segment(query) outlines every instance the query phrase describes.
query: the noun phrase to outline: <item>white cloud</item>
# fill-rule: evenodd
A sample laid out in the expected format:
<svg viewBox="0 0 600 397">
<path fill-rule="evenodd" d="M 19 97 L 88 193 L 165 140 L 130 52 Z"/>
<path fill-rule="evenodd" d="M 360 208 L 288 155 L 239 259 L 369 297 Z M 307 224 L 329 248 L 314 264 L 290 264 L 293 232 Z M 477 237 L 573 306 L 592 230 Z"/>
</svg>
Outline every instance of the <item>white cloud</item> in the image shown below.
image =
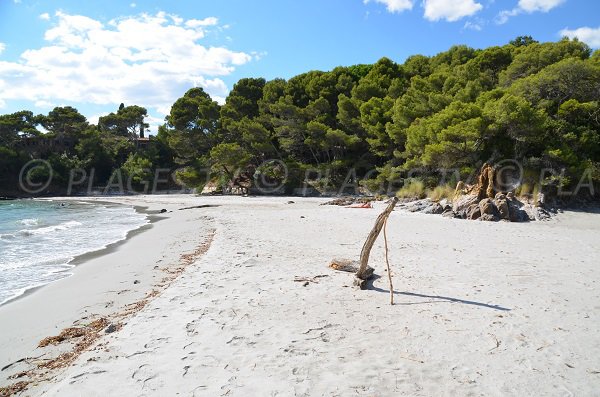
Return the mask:
<svg viewBox="0 0 600 397">
<path fill-rule="evenodd" d="M 36 107 L 41 108 L 53 109 L 55 106 L 56 105 L 51 102 L 50 102 L 43 100 L 39 100 L 34 103 L 34 104 Z"/>
<path fill-rule="evenodd" d="M 364 4 L 370 3 L 368 2 L 373 1 L 377 3 L 384 4 L 388 12 L 393 13 L 398 13 L 402 12 L 406 10 L 411 10 L 413 7 L 413 0 L 363 0 Z"/>
<path fill-rule="evenodd" d="M 39 15 L 39 18 L 43 20 L 50 20 L 50 15 L 48 13 L 44 13 Z"/>
<path fill-rule="evenodd" d="M 463 27 L 463 29 L 468 30 L 480 31 L 482 30 L 482 26 L 481 23 L 477 22 L 466 21 Z"/>
<path fill-rule="evenodd" d="M 201 20 L 193 19 L 192 19 L 185 22 L 186 27 L 195 28 L 209 26 L 214 26 L 218 24 L 218 19 L 214 17 L 209 17 Z M 229 27 L 228 25 L 225 25 L 221 28 L 225 29 Z"/>
<path fill-rule="evenodd" d="M 453 1 L 441 0 L 425 0 L 423 5 L 425 9 L 424 17 L 431 21 L 436 21 L 444 19 L 449 22 L 453 22 L 467 16 L 470 16 L 478 12 L 483 8 L 482 4 L 478 3 L 473 0 L 457 0 Z"/>
<path fill-rule="evenodd" d="M 0 42 L 0 54 L 2 54 L 6 47 L 6 45 L 4 43 Z"/>
<path fill-rule="evenodd" d="M 155 15 L 144 14 L 112 20 L 105 24 L 89 17 L 58 12 L 52 19 L 56 24 L 46 31 L 44 38 L 48 43 L 42 48 L 25 50 L 17 62 L 0 62 L 0 102 L 11 100 L 28 100 L 39 104 L 69 102 L 105 105 L 124 103 L 139 105 L 154 109 L 163 115 L 169 112 L 171 104 L 192 86 L 201 86 L 216 100 L 224 100 L 229 90 L 221 77 L 231 74 L 236 67 L 250 62 L 254 57 L 250 54 L 232 51 L 223 47 L 208 47 L 201 44 L 206 28 L 218 24 L 217 18 L 207 18 L 203 20 L 184 20 L 176 16 L 160 12 Z"/>
<path fill-rule="evenodd" d="M 577 38 L 581 41 L 584 42 L 593 48 L 600 48 L 600 27 L 596 28 L 584 27 L 572 30 L 568 29 L 564 29 L 559 32 L 562 37 Z"/>
<path fill-rule="evenodd" d="M 511 10 L 505 10 L 500 12 L 496 18 L 496 24 L 503 24 L 507 22 L 510 17 L 516 16 L 523 13 L 544 12 L 548 12 L 554 8 L 557 7 L 567 0 L 519 0 L 517 7 L 516 7 Z"/>
<path fill-rule="evenodd" d="M 510 18 L 519 14 L 523 11 L 522 10 L 518 8 L 516 8 L 512 10 L 504 10 L 499 13 L 495 20 L 497 24 L 501 25 L 502 24 L 506 23 Z"/>
<path fill-rule="evenodd" d="M 133 8 L 134 8 L 138 5 L 135 3 L 130 3 L 130 7 Z"/>
<path fill-rule="evenodd" d="M 518 7 L 524 11 L 530 13 L 538 11 L 547 12 L 561 4 L 567 0 L 519 0 Z"/>
<path fill-rule="evenodd" d="M 96 124 L 97 126 L 100 117 L 107 115 L 109 113 L 104 113 L 106 114 L 96 114 L 87 117 L 87 121 L 92 124 Z"/>
</svg>

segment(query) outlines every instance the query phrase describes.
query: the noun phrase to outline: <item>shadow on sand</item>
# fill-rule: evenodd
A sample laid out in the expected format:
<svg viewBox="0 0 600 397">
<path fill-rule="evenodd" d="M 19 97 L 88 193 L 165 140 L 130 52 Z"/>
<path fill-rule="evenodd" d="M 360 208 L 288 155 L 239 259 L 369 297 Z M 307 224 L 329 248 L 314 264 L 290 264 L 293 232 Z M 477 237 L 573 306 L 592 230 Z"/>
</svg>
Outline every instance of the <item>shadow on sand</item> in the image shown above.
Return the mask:
<svg viewBox="0 0 600 397">
<path fill-rule="evenodd" d="M 435 295 L 430 295 L 411 292 L 406 292 L 394 291 L 394 295 L 401 295 L 413 297 L 430 299 L 428 301 L 410 302 L 400 303 L 402 302 L 394 303 L 396 305 L 409 305 L 433 303 L 443 302 L 464 304 L 477 306 L 502 311 L 510 311 L 511 309 L 496 305 L 450 297 Z M 382 276 L 374 275 L 367 284 L 367 289 L 388 294 L 389 294 L 389 290 L 373 286 L 373 281 L 374 281 Z"/>
</svg>

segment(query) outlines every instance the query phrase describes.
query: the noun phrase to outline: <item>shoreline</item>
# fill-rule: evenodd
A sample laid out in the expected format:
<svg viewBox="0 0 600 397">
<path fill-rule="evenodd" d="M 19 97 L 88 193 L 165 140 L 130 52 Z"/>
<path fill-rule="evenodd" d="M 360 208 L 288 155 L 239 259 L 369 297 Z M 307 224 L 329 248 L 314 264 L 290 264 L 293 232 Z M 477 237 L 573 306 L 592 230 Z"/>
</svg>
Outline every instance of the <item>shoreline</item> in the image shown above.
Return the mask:
<svg viewBox="0 0 600 397">
<path fill-rule="evenodd" d="M 103 247 L 77 255 L 64 264 L 73 267 L 63 270 L 57 273 L 70 273 L 59 279 L 27 288 L 21 293 L 1 303 L 0 308 L 4 306 L 36 292 L 38 290 L 53 283 L 72 276 L 77 266 L 85 262 L 109 253 L 121 244 L 125 244 L 129 239 L 137 233 L 141 233 L 146 230 L 152 227 L 152 224 L 163 219 L 147 212 L 147 208 L 142 206 L 128 206 L 133 208 L 137 213 L 145 215 L 147 223 L 133 229 L 127 231 L 125 237 L 108 244 Z M 119 206 L 125 206 L 119 203 L 104 201 L 106 202 L 98 202 L 83 200 L 76 200 L 79 202 L 86 202 L 91 204 Z M 44 199 L 39 200 L 52 202 L 59 201 L 58 199 Z"/>
<path fill-rule="evenodd" d="M 176 225 L 182 217 L 174 217 L 170 214 L 158 215 L 158 209 L 143 205 L 133 205 L 128 203 L 103 201 L 102 204 L 133 207 L 137 211 L 145 214 L 148 223 L 127 232 L 126 238 L 114 242 L 101 249 L 78 255 L 69 262 L 74 267 L 68 270 L 71 274 L 58 280 L 31 289 L 0 306 L 0 368 L 11 367 L 0 373 L 0 387 L 12 383 L 7 377 L 32 369 L 27 363 L 13 364 L 24 358 L 40 356 L 51 357 L 65 353 L 67 347 L 51 347 L 40 350 L 37 345 L 42 339 L 57 334 L 64 328 L 84 325 L 95 319 L 106 317 L 129 310 L 129 306 L 144 299 L 155 290 L 171 269 L 177 268 L 180 255 L 193 250 L 203 238 L 201 226 L 192 228 L 193 224 L 187 225 L 182 232 Z M 187 238 L 181 234 L 192 234 L 194 228 L 199 234 Z M 68 201 L 64 198 L 53 198 L 53 201 Z M 85 200 L 100 205 L 100 200 Z M 174 249 L 175 244 L 181 248 Z"/>
</svg>

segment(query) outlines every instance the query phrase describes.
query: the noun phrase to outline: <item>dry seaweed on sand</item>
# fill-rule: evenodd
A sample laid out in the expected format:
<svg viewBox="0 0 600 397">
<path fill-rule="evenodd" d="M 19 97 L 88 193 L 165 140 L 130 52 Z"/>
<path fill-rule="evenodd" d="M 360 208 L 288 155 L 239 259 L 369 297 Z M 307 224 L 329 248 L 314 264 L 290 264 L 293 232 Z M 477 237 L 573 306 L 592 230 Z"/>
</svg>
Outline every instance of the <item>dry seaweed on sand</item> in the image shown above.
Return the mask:
<svg viewBox="0 0 600 397">
<path fill-rule="evenodd" d="M 0 397 L 9 397 L 15 395 L 16 395 L 26 389 L 29 384 L 29 382 L 21 381 L 8 386 L 0 388 Z"/>
<path fill-rule="evenodd" d="M 45 347 L 49 345 L 57 345 L 65 341 L 71 340 L 76 338 L 85 337 L 92 333 L 97 333 L 108 325 L 108 320 L 105 318 L 100 318 L 83 327 L 70 327 L 63 330 L 59 335 L 45 338 L 39 342 L 38 347 Z"/>
</svg>

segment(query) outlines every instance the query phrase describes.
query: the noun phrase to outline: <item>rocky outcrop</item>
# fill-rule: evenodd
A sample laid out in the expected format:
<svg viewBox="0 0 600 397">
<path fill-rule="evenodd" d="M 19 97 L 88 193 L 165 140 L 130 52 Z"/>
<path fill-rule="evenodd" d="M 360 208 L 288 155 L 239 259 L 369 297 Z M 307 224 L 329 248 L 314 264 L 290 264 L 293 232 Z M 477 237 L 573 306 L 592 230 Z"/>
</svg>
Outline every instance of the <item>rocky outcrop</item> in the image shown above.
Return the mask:
<svg viewBox="0 0 600 397">
<path fill-rule="evenodd" d="M 474 185 L 469 185 L 461 181 L 459 181 L 455 190 L 455 197 L 466 196 L 475 196 L 480 201 L 486 198 L 494 199 L 496 192 L 494 184 L 497 176 L 496 171 L 491 165 L 485 163 L 482 167 Z"/>
<path fill-rule="evenodd" d="M 485 162 L 479 174 L 477 186 L 477 195 L 478 199 L 482 200 L 486 198 L 494 198 L 495 192 L 494 184 L 496 176 L 496 172 L 494 168 Z"/>
<path fill-rule="evenodd" d="M 524 222 L 534 220 L 547 220 L 553 215 L 544 206 L 545 198 L 541 193 L 535 203 L 523 202 L 516 198 L 513 192 L 502 192 L 496 191 L 494 182 L 497 175 L 496 169 L 485 163 L 479 174 L 475 185 L 468 185 L 461 181 L 457 184 L 452 202 L 443 200 L 438 203 L 428 199 L 417 200 L 400 204 L 397 208 L 412 212 L 419 212 L 429 214 L 440 214 L 445 217 L 451 218 L 486 221 Z"/>
</svg>

